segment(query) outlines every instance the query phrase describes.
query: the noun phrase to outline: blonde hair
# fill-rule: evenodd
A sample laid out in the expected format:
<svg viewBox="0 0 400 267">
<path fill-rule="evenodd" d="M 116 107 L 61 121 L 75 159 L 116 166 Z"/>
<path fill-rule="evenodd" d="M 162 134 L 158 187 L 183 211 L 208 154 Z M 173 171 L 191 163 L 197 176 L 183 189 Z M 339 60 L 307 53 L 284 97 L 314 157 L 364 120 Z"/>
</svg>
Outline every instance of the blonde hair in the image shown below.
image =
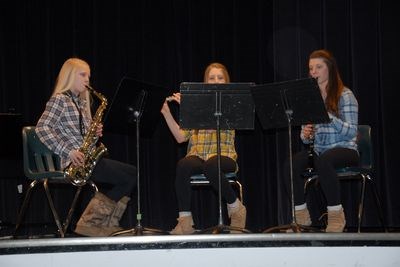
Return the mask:
<svg viewBox="0 0 400 267">
<path fill-rule="evenodd" d="M 221 69 L 225 79 L 226 83 L 230 83 L 230 79 L 229 74 L 226 67 L 223 64 L 216 62 L 209 64 L 206 69 L 204 73 L 204 82 L 206 83 L 208 79 L 209 74 L 212 68 Z"/>
<path fill-rule="evenodd" d="M 80 70 L 84 70 L 90 72 L 89 64 L 85 61 L 81 59 L 77 58 L 68 58 L 64 63 L 61 68 L 56 81 L 53 93 L 53 95 L 60 94 L 64 93 L 70 90 L 75 82 L 76 76 Z M 86 100 L 86 111 L 88 116 L 91 117 L 90 106 L 90 94 L 87 89 L 84 93 L 79 96 L 81 99 Z"/>
</svg>

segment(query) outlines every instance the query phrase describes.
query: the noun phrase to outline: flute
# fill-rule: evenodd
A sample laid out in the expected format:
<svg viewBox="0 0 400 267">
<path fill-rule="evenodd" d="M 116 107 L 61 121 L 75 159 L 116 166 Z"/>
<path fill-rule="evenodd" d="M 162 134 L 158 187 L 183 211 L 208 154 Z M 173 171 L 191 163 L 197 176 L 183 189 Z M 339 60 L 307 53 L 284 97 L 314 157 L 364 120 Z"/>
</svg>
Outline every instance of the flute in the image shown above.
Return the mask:
<svg viewBox="0 0 400 267">
<path fill-rule="evenodd" d="M 176 93 L 174 93 L 170 96 L 166 97 L 165 101 L 168 102 L 176 101 L 176 102 L 180 103 L 180 93 L 178 92 Z"/>
<path fill-rule="evenodd" d="M 170 102 L 174 100 L 173 96 L 170 96 L 166 97 L 165 101 Z"/>
</svg>

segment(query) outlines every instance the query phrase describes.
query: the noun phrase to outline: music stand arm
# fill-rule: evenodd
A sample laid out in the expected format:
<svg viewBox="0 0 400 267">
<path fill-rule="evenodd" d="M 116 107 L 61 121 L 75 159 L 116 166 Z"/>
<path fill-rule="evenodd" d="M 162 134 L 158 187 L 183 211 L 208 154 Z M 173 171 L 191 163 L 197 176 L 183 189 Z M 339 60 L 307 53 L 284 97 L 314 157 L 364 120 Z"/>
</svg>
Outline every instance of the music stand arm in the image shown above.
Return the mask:
<svg viewBox="0 0 400 267">
<path fill-rule="evenodd" d="M 288 127 L 289 155 L 289 170 L 290 178 L 291 198 L 291 204 L 292 224 L 296 224 L 295 210 L 294 199 L 294 187 L 293 166 L 293 162 L 292 141 L 292 120 L 293 110 L 287 108 L 285 111 L 287 117 L 288 123 Z"/>
<path fill-rule="evenodd" d="M 141 221 L 142 217 L 141 215 L 141 211 L 140 198 L 141 200 L 140 193 L 140 126 L 141 112 L 139 111 L 135 111 L 134 113 L 136 124 L 136 157 L 137 185 L 137 216 L 136 214 L 137 222 L 137 226 L 140 227 L 141 225 Z"/>
</svg>

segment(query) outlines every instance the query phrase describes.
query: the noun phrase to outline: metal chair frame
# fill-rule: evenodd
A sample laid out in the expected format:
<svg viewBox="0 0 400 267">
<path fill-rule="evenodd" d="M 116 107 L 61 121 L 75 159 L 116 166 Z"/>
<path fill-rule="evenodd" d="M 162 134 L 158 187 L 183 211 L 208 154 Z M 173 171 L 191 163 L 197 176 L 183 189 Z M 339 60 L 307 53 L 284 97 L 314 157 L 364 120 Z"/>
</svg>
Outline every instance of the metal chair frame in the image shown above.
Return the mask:
<svg viewBox="0 0 400 267">
<path fill-rule="evenodd" d="M 359 180 L 361 181 L 361 189 L 359 202 L 358 207 L 358 212 L 357 216 L 358 220 L 358 224 L 357 228 L 359 234 L 361 231 L 361 227 L 364 209 L 365 194 L 367 181 L 371 186 L 375 200 L 377 206 L 381 224 L 386 233 L 387 231 L 386 225 L 385 223 L 380 199 L 377 191 L 372 177 L 373 167 L 373 151 L 371 137 L 371 127 L 368 125 L 359 125 L 358 128 L 357 144 L 360 155 L 360 165 L 356 167 L 349 167 L 341 168 L 336 170 L 338 177 L 340 181 Z M 315 182 L 318 178 L 318 174 L 308 174 L 304 186 L 304 191 L 306 195 L 307 189 L 310 183 Z"/>
<path fill-rule="evenodd" d="M 239 192 L 239 197 L 242 203 L 244 203 L 243 196 L 243 189 L 242 185 L 237 179 L 237 173 L 235 172 L 229 172 L 231 173 L 226 173 L 225 176 L 228 180 L 228 181 L 232 186 L 236 187 Z M 195 174 L 190 177 L 190 182 L 192 186 L 205 186 L 210 185 L 210 181 L 206 178 L 204 174 Z"/>
<path fill-rule="evenodd" d="M 31 180 L 18 215 L 14 233 L 15 236 L 20 226 L 29 202 L 32 191 L 38 183 L 42 183 L 46 194 L 51 211 L 58 229 L 59 236 L 64 238 L 78 199 L 82 189 L 82 186 L 78 186 L 71 205 L 69 209 L 68 214 L 64 222 L 62 223 L 55 207 L 49 188 L 49 183 L 69 184 L 75 186 L 64 179 L 64 172 L 61 170 L 59 157 L 51 151 L 40 141 L 35 132 L 35 126 L 26 126 L 22 128 L 23 148 L 23 157 L 24 173 L 27 179 Z M 88 183 L 95 191 L 99 191 L 93 181 L 89 180 Z"/>
</svg>

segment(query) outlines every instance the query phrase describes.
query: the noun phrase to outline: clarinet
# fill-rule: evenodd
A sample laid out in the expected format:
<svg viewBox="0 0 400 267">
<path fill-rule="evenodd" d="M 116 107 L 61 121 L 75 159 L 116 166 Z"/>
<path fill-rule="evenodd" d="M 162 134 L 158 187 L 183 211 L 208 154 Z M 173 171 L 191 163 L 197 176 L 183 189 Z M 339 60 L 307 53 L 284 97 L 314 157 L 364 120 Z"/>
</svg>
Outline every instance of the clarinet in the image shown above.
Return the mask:
<svg viewBox="0 0 400 267">
<path fill-rule="evenodd" d="M 315 137 L 313 133 L 309 138 L 308 153 L 308 165 L 306 169 L 306 176 L 310 176 L 313 174 L 314 170 L 314 141 Z"/>
</svg>

